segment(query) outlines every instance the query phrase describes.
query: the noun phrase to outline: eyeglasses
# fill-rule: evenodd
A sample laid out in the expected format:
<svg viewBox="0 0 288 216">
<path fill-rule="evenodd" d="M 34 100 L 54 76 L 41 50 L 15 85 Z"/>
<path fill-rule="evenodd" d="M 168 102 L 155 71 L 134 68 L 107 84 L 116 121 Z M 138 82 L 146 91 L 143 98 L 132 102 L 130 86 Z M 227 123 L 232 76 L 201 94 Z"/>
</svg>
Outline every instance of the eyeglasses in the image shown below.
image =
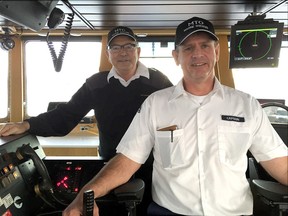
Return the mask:
<svg viewBox="0 0 288 216">
<path fill-rule="evenodd" d="M 113 53 L 119 53 L 122 49 L 126 52 L 130 52 L 134 51 L 137 46 L 138 48 L 138 45 L 133 43 L 127 43 L 129 44 L 119 45 L 112 45 L 108 46 L 108 49 Z"/>
</svg>

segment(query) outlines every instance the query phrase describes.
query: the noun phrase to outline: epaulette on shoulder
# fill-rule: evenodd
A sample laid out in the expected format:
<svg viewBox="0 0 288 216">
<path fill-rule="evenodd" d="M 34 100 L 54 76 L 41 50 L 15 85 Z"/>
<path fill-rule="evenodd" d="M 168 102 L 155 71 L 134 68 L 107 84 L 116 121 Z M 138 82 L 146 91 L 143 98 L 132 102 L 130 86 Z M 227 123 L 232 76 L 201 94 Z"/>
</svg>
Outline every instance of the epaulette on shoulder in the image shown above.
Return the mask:
<svg viewBox="0 0 288 216">
<path fill-rule="evenodd" d="M 163 76 L 164 74 L 157 69 L 155 68 L 148 68 L 150 76 L 150 77 L 153 76 Z"/>
<path fill-rule="evenodd" d="M 153 86 L 158 87 L 160 82 L 161 83 L 162 83 L 166 81 L 167 80 L 168 80 L 167 76 L 163 74 L 163 73 L 158 70 L 154 68 L 148 68 L 149 72 L 150 79 L 148 80 L 149 79 L 144 79 L 143 82 L 151 86 Z"/>
<path fill-rule="evenodd" d="M 158 71 L 158 72 L 160 71 L 155 68 L 152 67 L 147 69 L 150 71 Z"/>
<path fill-rule="evenodd" d="M 107 79 L 107 78 L 109 71 L 104 71 L 106 72 L 99 72 L 93 75 L 86 80 L 86 83 L 90 90 L 93 90 L 97 88 L 102 88 L 106 86 L 108 84 Z"/>
</svg>

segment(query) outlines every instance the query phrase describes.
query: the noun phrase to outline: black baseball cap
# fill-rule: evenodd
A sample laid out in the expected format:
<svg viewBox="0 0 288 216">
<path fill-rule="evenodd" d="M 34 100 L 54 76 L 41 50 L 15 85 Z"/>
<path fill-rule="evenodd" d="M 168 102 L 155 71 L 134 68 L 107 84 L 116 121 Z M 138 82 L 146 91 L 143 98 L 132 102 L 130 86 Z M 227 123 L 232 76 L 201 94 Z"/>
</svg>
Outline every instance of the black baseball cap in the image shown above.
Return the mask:
<svg viewBox="0 0 288 216">
<path fill-rule="evenodd" d="M 204 32 L 208 33 L 211 37 L 212 39 L 217 41 L 219 40 L 215 33 L 214 27 L 212 23 L 202 18 L 197 17 L 193 17 L 179 24 L 176 30 L 175 43 L 175 48 L 179 45 L 180 45 L 191 35 L 197 32 Z"/>
<path fill-rule="evenodd" d="M 130 28 L 123 26 L 119 26 L 114 28 L 108 33 L 108 40 L 107 44 L 109 47 L 110 42 L 116 37 L 122 35 L 130 37 L 135 41 L 137 41 L 136 35 L 134 33 Z"/>
</svg>

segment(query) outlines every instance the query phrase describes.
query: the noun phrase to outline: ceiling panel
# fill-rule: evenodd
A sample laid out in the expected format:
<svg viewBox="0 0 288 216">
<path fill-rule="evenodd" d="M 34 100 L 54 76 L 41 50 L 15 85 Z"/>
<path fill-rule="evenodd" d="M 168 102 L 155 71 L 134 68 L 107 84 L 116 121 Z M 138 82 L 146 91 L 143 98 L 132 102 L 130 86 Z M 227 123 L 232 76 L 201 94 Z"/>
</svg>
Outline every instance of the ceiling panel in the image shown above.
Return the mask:
<svg viewBox="0 0 288 216">
<path fill-rule="evenodd" d="M 244 19 L 253 12 L 257 14 L 264 12 L 271 9 L 266 15 L 266 18 L 272 18 L 283 23 L 287 29 L 288 23 L 288 5 L 287 1 L 279 0 L 231 0 L 209 0 L 191 0 L 187 1 L 165 0 L 160 1 L 150 0 L 141 1 L 139 0 L 114 1 L 76 0 L 69 0 L 70 4 L 86 19 L 97 29 L 106 30 L 118 25 L 123 25 L 128 26 L 134 29 L 174 29 L 180 22 L 193 16 L 199 16 L 208 19 L 214 24 L 216 28 L 229 28 L 240 20 Z M 88 29 L 87 25 L 75 14 L 73 25 L 73 29 Z M 67 14 L 72 12 L 62 1 L 58 1 L 57 7 L 64 11 Z M 20 27 L 19 25 L 0 17 L 0 25 L 14 25 Z M 65 21 L 57 28 L 62 29 L 65 27 Z"/>
</svg>

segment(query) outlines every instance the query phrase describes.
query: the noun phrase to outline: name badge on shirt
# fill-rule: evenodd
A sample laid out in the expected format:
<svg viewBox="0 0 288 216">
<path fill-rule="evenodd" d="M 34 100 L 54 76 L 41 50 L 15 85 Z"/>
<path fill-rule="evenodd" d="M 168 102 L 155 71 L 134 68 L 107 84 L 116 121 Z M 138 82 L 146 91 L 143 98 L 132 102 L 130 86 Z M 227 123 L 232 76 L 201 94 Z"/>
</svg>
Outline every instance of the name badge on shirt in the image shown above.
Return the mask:
<svg viewBox="0 0 288 216">
<path fill-rule="evenodd" d="M 230 121 L 241 122 L 245 122 L 245 118 L 243 117 L 234 116 L 226 115 L 221 115 L 221 119 L 225 121 Z"/>
</svg>

